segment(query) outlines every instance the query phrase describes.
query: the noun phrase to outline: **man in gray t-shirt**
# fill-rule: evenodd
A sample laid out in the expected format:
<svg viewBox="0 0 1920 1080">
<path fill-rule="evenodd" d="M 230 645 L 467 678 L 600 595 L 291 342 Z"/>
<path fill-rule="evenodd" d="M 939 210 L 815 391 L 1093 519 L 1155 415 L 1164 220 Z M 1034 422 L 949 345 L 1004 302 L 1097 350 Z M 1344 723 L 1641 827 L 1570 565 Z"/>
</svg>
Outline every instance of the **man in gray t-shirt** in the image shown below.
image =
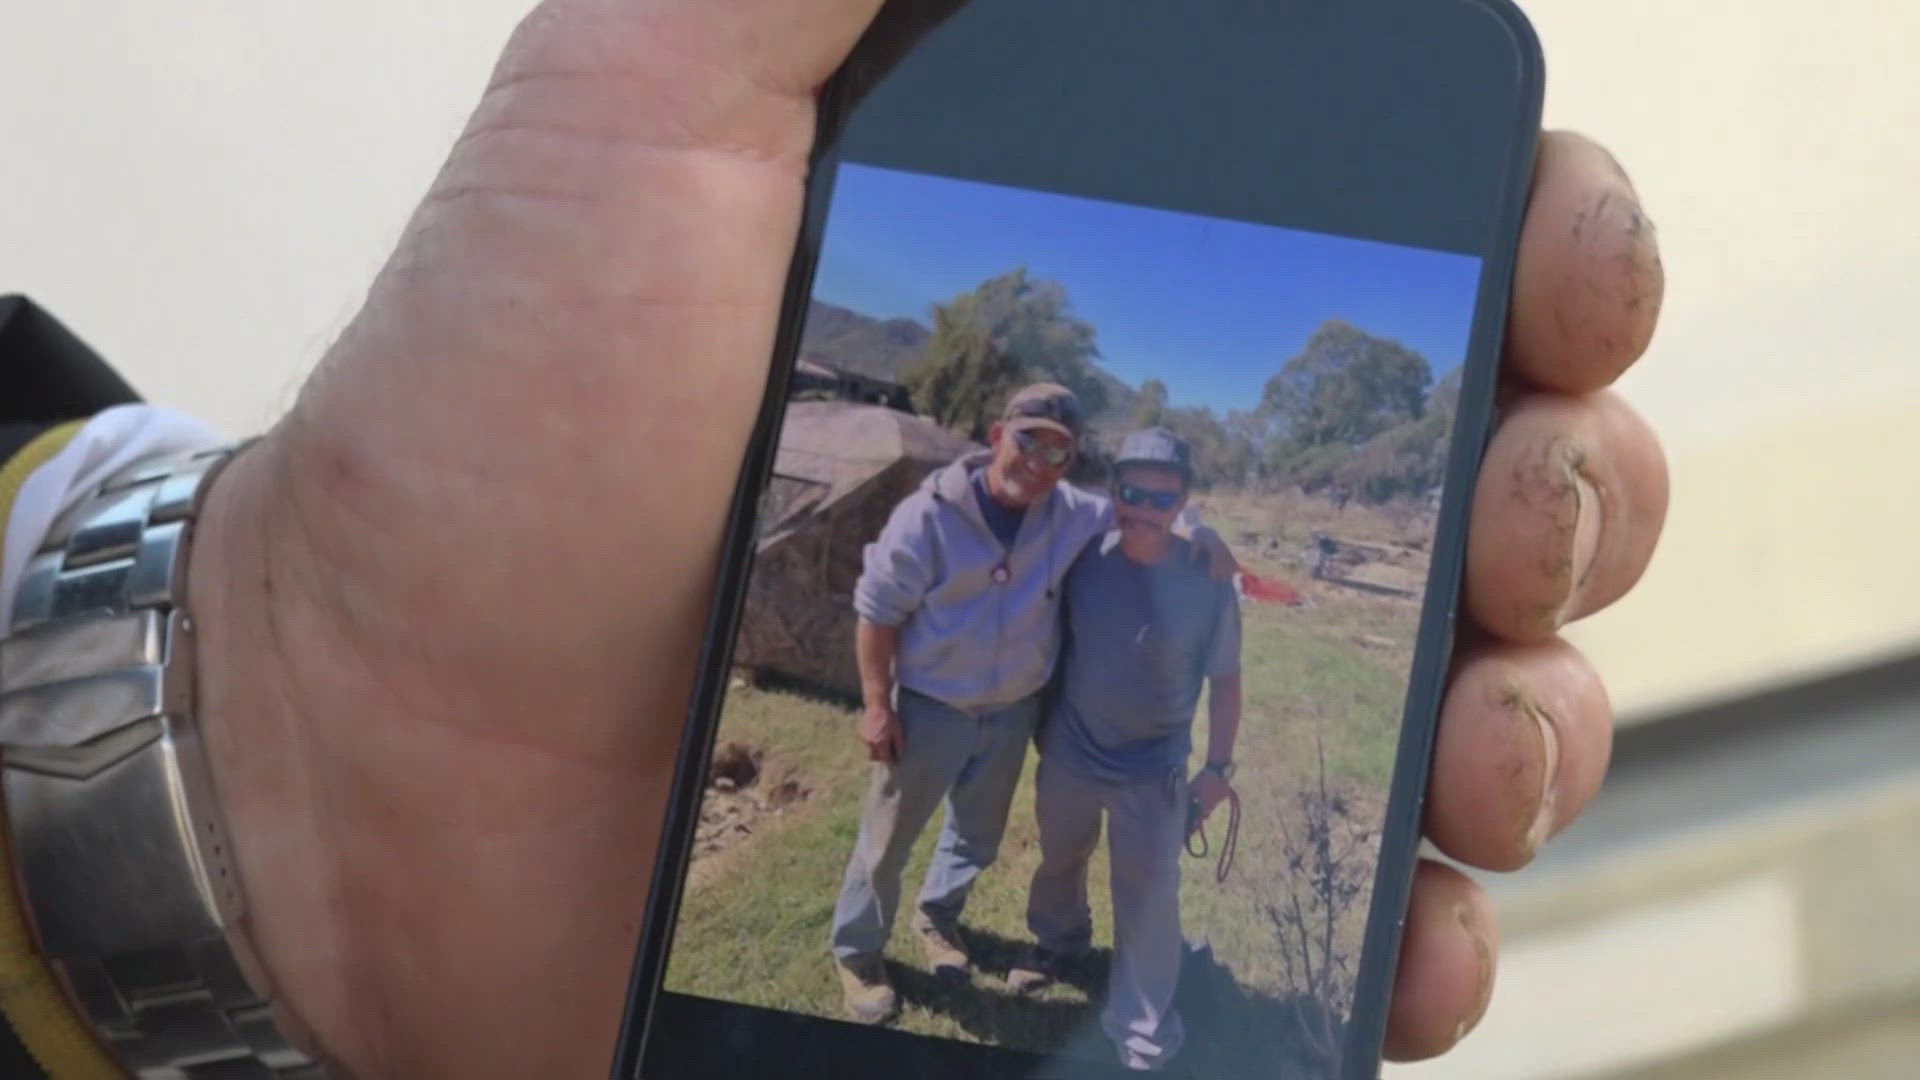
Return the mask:
<svg viewBox="0 0 1920 1080">
<path fill-rule="evenodd" d="M 1151 565 L 1136 561 L 1123 550 L 1122 536 L 1117 530 L 1089 548 L 1070 570 L 1066 584 L 1067 651 L 1059 700 L 1039 738 L 1042 754 L 1085 776 L 1113 783 L 1160 780 L 1185 769 L 1192 746 L 1192 724 L 1206 680 L 1236 677 L 1240 670 L 1240 612 L 1231 583 L 1216 581 L 1203 569 L 1173 561 Z"/>
<path fill-rule="evenodd" d="M 1101 1025 L 1125 1064 L 1136 1069 L 1158 1069 L 1179 1050 L 1184 1032 L 1172 1003 L 1181 961 L 1179 853 L 1187 833 L 1189 797 L 1207 814 L 1231 794 L 1232 754 L 1240 719 L 1240 613 L 1234 590 L 1192 567 L 1172 526 L 1186 502 L 1191 475 L 1189 447 L 1169 432 L 1155 427 L 1126 438 L 1115 465 L 1117 530 L 1084 552 L 1068 574 L 1065 587 L 1065 647 L 1059 699 L 1042 727 L 1035 807 L 1043 853 L 1031 887 L 1027 922 L 1038 943 L 1008 976 L 1013 990 L 1031 993 L 1054 979 L 1062 960 L 1089 947 L 1093 923 L 1087 899 L 1088 865 L 1106 819 L 1112 869 L 1115 951 Z M 1209 763 L 1189 781 L 1187 774 L 1195 711 L 1209 687 Z"/>
</svg>

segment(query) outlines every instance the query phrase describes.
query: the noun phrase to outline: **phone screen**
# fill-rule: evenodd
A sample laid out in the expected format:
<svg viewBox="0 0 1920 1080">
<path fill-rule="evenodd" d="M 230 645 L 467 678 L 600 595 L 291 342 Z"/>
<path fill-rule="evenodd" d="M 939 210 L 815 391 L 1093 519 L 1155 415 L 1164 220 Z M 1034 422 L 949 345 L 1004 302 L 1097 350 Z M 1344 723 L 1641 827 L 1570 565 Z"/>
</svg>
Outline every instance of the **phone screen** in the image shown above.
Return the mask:
<svg viewBox="0 0 1920 1080">
<path fill-rule="evenodd" d="M 1199 5 L 1154 40 L 1152 25 L 1076 38 L 1099 62 L 1067 62 L 1028 5 L 984 3 L 964 8 L 854 111 L 814 210 L 821 226 L 757 491 L 746 572 L 683 858 L 650 1034 L 653 1075 L 868 1075 L 876 1055 L 936 1076 L 990 1061 L 1006 1076 L 1169 1068 L 1203 1078 L 1348 1076 L 1349 1046 L 1377 1041 L 1458 575 L 1463 513 L 1490 390 L 1515 146 L 1528 113 L 1512 26 L 1471 5 L 1469 24 L 1513 49 L 1472 116 L 1391 71 L 1419 34 L 1317 15 L 1269 46 L 1285 77 L 1232 66 L 1248 5 Z M 1112 73 L 1152 57 L 1167 81 L 1154 88 Z M 1390 191 L 1429 192 L 1425 208 Z"/>
</svg>

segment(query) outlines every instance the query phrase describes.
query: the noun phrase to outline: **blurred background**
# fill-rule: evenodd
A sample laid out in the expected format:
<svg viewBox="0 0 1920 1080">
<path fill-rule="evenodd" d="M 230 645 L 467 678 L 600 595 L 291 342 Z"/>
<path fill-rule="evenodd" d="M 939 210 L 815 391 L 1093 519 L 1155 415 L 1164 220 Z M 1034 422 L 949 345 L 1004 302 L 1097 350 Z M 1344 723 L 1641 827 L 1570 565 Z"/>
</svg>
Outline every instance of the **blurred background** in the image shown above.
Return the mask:
<svg viewBox="0 0 1920 1080">
<path fill-rule="evenodd" d="M 1667 312 L 1649 357 L 1621 386 L 1667 440 L 1674 502 L 1665 543 L 1636 594 L 1572 634 L 1606 673 L 1621 718 L 1616 764 L 1598 804 L 1528 872 L 1485 879 L 1502 907 L 1505 942 L 1499 985 L 1486 1023 L 1447 1059 L 1388 1071 L 1395 1080 L 1907 1079 L 1920 1074 L 1920 574 L 1909 561 L 1920 534 L 1920 332 L 1912 321 L 1920 227 L 1920 69 L 1908 63 L 1920 9 L 1906 0 L 1840 0 L 1817 6 L 1776 0 L 1538 0 L 1526 3 L 1549 59 L 1548 123 L 1600 136 L 1626 163 L 1661 234 L 1669 281 Z M 10 10 L 0 39 L 0 288 L 30 292 L 109 356 L 154 400 L 199 414 L 236 435 L 271 421 L 348 318 L 460 126 L 525 0 L 349 0 L 302 6 L 209 0 L 182 6 L 99 0 Z"/>
</svg>

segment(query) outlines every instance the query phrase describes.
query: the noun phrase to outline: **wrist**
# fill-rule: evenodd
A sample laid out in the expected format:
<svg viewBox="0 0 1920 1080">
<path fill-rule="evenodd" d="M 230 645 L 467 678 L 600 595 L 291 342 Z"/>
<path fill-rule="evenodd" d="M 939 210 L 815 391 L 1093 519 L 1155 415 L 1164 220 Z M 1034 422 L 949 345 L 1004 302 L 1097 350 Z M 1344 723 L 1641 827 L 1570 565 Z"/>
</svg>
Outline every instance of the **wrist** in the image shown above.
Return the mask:
<svg viewBox="0 0 1920 1080">
<path fill-rule="evenodd" d="M 342 1051 L 332 1033 L 341 1027 L 342 996 L 325 989 L 336 973 L 328 962 L 336 944 L 326 906 L 333 890 L 327 881 L 312 786 L 299 752 L 283 680 L 289 640 L 302 634 L 281 612 L 293 609 L 282 562 L 270 557 L 267 505 L 276 488 L 270 476 L 279 448 L 265 440 L 241 452 L 214 482 L 199 513 L 187 573 L 187 607 L 198 629 L 195 679 L 200 727 L 215 799 L 224 818 L 244 906 L 239 926 L 251 948 L 238 950 L 245 974 L 263 994 L 273 995 L 276 1025 L 304 1051 L 344 1075 L 326 1051 Z"/>
<path fill-rule="evenodd" d="M 341 1075 L 494 1077 L 604 1075 L 620 1021 L 619 1009 L 580 1009 L 579 1000 L 616 1001 L 627 984 L 650 863 L 679 739 L 678 725 L 636 725 L 632 718 L 684 710 L 696 642 L 683 631 L 708 598 L 694 585 L 637 628 L 626 612 L 583 619 L 581 587 L 564 604 L 510 593 L 547 562 L 529 536 L 550 537 L 558 525 L 492 510 L 450 523 L 446 507 L 419 508 L 445 491 L 444 469 L 346 437 L 351 425 L 302 426 L 299 412 L 234 463 L 211 493 L 189 585 L 206 622 L 200 667 L 208 741 L 259 955 L 280 996 Z M 418 543 L 428 523 L 467 543 Z M 531 733 L 520 725 L 540 714 L 550 719 Z"/>
</svg>

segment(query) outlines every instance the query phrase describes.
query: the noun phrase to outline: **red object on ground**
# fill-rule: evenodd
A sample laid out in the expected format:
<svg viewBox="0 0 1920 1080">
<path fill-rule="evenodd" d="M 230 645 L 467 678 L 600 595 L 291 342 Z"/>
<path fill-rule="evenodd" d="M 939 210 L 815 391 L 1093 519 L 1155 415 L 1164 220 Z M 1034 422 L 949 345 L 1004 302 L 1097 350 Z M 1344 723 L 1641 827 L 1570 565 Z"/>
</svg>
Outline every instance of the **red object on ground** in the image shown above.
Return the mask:
<svg viewBox="0 0 1920 1080">
<path fill-rule="evenodd" d="M 1240 590 L 1243 596 L 1250 600 L 1261 603 L 1276 603 L 1296 606 L 1303 602 L 1300 593 L 1291 586 L 1279 580 L 1262 578 L 1249 572 L 1242 572 Z"/>
</svg>

